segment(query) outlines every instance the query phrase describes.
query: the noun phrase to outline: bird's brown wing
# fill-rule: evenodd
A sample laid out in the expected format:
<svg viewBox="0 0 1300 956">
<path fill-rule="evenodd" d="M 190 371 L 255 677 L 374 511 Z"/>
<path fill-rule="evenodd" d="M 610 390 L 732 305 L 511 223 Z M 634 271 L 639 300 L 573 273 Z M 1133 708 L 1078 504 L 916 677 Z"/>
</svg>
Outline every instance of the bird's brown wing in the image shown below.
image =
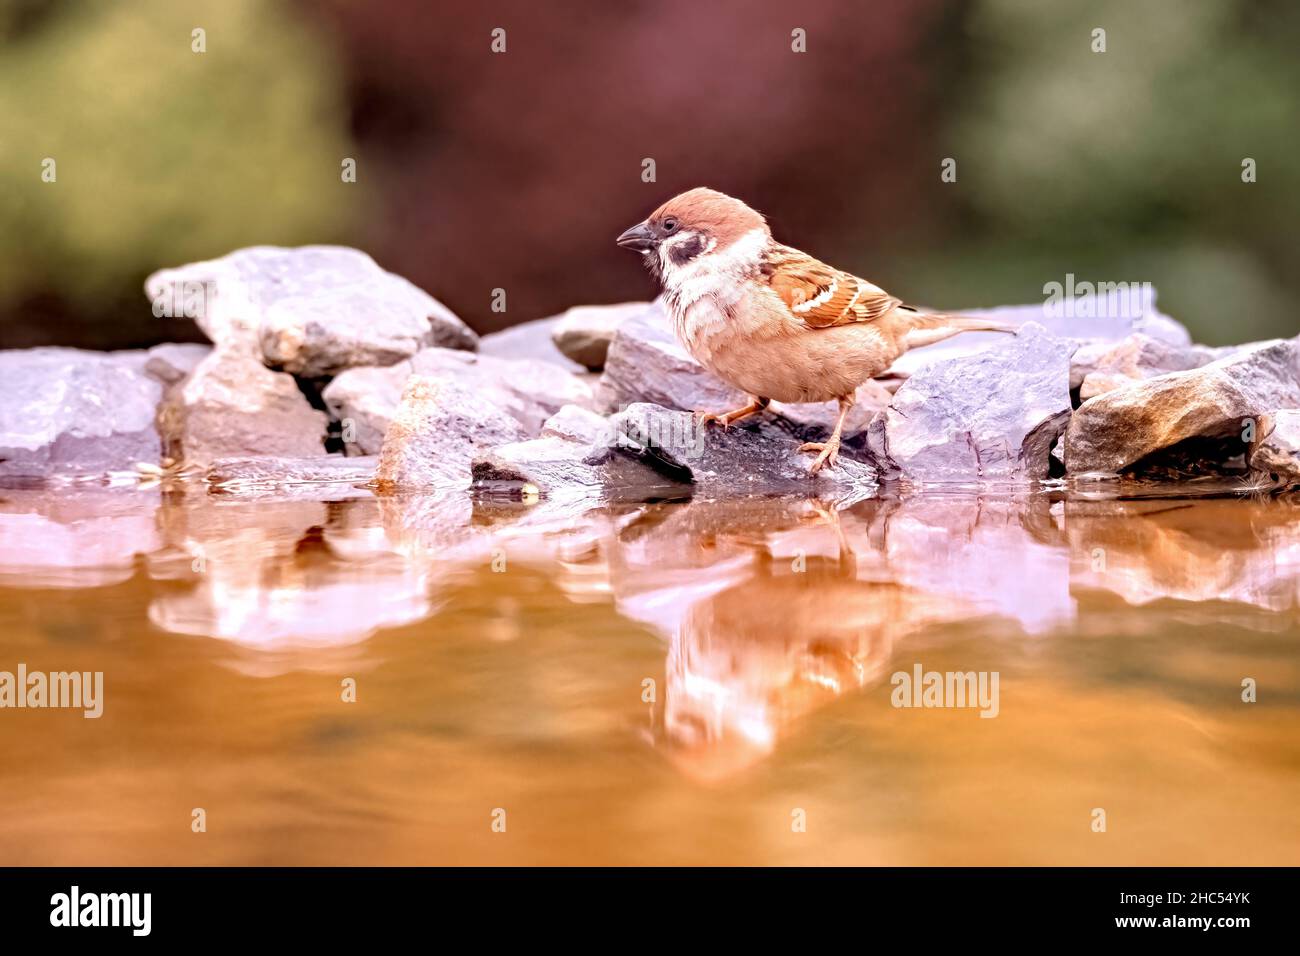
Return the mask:
<svg viewBox="0 0 1300 956">
<path fill-rule="evenodd" d="M 866 280 L 834 268 L 796 249 L 776 244 L 764 259 L 763 274 L 771 287 L 785 303 L 794 317 L 811 328 L 823 328 L 859 322 L 871 322 L 903 303 Z"/>
</svg>

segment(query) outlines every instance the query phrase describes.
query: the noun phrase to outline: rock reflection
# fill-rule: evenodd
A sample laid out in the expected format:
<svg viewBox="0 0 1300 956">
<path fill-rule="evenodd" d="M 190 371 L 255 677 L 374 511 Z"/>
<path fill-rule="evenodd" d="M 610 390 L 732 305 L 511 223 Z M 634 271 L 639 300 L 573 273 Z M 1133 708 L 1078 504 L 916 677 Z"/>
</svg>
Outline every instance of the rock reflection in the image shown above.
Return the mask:
<svg viewBox="0 0 1300 956">
<path fill-rule="evenodd" d="M 329 502 L 293 500 L 248 502 L 203 495 L 173 500 L 161 514 L 167 548 L 152 557 L 149 568 L 156 578 L 190 581 L 193 587 L 156 598 L 148 611 L 152 623 L 174 633 L 222 638 L 243 646 L 265 650 L 332 647 L 360 642 L 379 629 L 418 621 L 432 612 L 425 569 L 393 552 L 379 529 L 379 512 L 373 499 Z"/>
<path fill-rule="evenodd" d="M 1253 503 L 1234 499 L 1189 500 L 1075 501 L 1064 504 L 1071 559 L 1070 577 L 1073 585 L 1110 590 L 1131 604 L 1143 604 L 1166 598 L 1188 601 L 1232 601 L 1278 612 L 1300 609 L 1300 509 L 1293 498 Z"/>
<path fill-rule="evenodd" d="M 132 577 L 137 556 L 155 551 L 161 544 L 154 517 L 160 501 L 159 491 L 116 488 L 67 489 L 56 493 L 32 489 L 0 489 L 0 585 L 51 588 L 73 588 L 103 586 L 118 583 Z"/>
</svg>

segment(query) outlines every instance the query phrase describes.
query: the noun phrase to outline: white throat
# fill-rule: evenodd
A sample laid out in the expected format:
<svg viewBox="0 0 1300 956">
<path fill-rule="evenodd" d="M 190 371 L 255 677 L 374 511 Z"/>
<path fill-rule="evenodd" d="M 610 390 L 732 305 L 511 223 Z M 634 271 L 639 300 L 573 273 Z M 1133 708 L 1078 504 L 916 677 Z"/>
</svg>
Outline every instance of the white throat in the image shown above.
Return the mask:
<svg viewBox="0 0 1300 956">
<path fill-rule="evenodd" d="M 663 285 L 670 308 L 676 313 L 684 313 L 697 301 L 707 296 L 730 298 L 743 281 L 758 268 L 763 250 L 770 240 L 767 228 L 759 227 L 749 231 L 725 248 L 716 250 L 716 239 L 710 239 L 703 252 L 680 266 L 672 262 L 671 251 L 677 244 L 693 238 L 694 234 L 687 232 L 661 243 L 658 252 Z"/>
</svg>

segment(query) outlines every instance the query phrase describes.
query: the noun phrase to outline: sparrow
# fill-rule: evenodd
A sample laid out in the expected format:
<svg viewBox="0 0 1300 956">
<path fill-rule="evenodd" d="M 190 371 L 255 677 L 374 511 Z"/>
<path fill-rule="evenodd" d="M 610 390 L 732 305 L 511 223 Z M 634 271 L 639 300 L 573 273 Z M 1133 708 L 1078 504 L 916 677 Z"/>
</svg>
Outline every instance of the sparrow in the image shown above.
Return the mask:
<svg viewBox="0 0 1300 956">
<path fill-rule="evenodd" d="M 835 464 L 840 450 L 843 427 L 859 386 L 882 373 L 907 350 L 936 343 L 966 331 L 1014 332 L 1016 327 L 985 319 L 923 311 L 907 305 L 870 282 L 776 241 L 763 216 L 740 200 L 708 188 L 696 188 L 675 196 L 617 238 L 617 245 L 638 252 L 659 281 L 674 332 L 685 349 L 712 374 L 750 396 L 747 405 L 724 413 L 696 412 L 702 424 L 716 421 L 724 427 L 763 410 L 773 401 L 792 403 L 838 402 L 839 413 L 832 433 L 826 441 L 804 443 L 799 451 L 819 453 L 810 466 L 811 473 Z"/>
</svg>

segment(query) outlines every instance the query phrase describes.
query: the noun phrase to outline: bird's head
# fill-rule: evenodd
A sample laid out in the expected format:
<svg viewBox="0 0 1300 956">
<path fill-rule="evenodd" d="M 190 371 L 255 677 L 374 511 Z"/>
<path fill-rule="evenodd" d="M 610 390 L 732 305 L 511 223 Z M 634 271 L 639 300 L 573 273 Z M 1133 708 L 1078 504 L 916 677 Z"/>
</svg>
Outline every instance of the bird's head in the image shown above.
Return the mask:
<svg viewBox="0 0 1300 956">
<path fill-rule="evenodd" d="M 687 191 L 667 201 L 642 222 L 626 230 L 616 239 L 619 246 L 644 254 L 647 265 L 664 279 L 696 263 L 704 263 L 715 258 L 720 263 L 739 251 L 737 243 L 751 245 L 771 239 L 764 217 L 741 201 L 711 189 L 701 187 Z"/>
</svg>

